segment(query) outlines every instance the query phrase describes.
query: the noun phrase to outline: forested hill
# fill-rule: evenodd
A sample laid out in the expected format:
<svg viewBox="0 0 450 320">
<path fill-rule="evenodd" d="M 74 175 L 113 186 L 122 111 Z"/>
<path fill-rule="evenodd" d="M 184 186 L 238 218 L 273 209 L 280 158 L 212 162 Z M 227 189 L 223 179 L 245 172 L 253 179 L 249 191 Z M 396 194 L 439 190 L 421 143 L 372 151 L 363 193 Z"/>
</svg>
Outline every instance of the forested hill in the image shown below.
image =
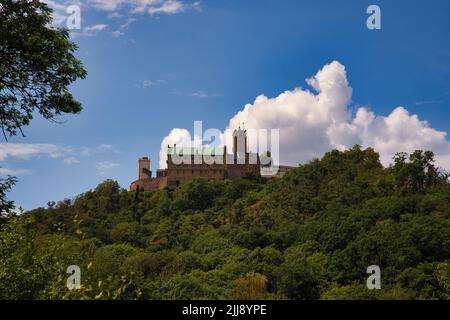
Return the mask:
<svg viewBox="0 0 450 320">
<path fill-rule="evenodd" d="M 0 222 L 0 299 L 117 299 L 403 299 L 450 299 L 450 188 L 447 175 L 433 166 L 433 153 L 418 151 L 410 155 L 396 154 L 394 165 L 386 169 L 379 163 L 379 155 L 371 149 L 362 150 L 357 146 L 345 152 L 331 151 L 321 158 L 287 173 L 284 177 L 267 180 L 255 177 L 225 181 L 195 180 L 185 186 L 148 192 L 132 192 L 122 189 L 116 182 L 108 180 L 72 200 L 66 200 L 16 216 L 3 217 Z M 69 291 L 66 287 L 66 268 L 77 264 L 81 269 L 82 289 Z M 366 268 L 377 264 L 381 269 L 381 290 L 368 290 Z"/>
</svg>

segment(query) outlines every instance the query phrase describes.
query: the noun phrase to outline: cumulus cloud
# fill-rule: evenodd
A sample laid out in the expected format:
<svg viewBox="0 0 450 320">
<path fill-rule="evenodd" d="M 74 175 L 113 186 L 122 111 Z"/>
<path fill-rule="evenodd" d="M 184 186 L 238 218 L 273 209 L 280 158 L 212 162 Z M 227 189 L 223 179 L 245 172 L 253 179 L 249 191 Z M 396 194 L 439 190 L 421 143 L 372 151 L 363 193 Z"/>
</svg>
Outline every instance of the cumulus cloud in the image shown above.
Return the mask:
<svg viewBox="0 0 450 320">
<path fill-rule="evenodd" d="M 196 136 L 192 139 L 190 132 L 185 129 L 175 128 L 171 130 L 168 136 L 167 136 L 162 140 L 161 145 L 159 157 L 159 168 L 163 169 L 167 168 L 167 147 L 176 145 L 178 147 L 198 147 L 202 145 L 201 137 Z"/>
<path fill-rule="evenodd" d="M 351 102 L 352 90 L 348 83 L 344 66 L 337 62 L 332 62 L 321 70 L 312 78 L 305 80 L 317 93 L 312 92 L 306 89 L 298 88 L 291 91 L 287 91 L 274 98 L 269 98 L 264 95 L 258 96 L 252 104 L 248 104 L 230 120 L 227 128 L 234 129 L 244 122 L 246 128 L 257 129 L 280 129 L 280 160 L 287 164 L 294 164 L 307 161 L 319 155 L 333 147 L 330 138 L 328 131 L 338 124 L 347 123 L 351 115 L 346 106 Z"/>
<path fill-rule="evenodd" d="M 391 161 L 393 155 L 399 151 L 412 152 L 417 149 L 430 150 L 435 151 L 439 164 L 450 170 L 450 145 L 446 137 L 446 132 L 439 131 L 430 127 L 428 123 L 411 114 L 403 107 L 397 107 L 388 116 L 376 115 L 365 107 L 360 107 L 353 116 L 350 107 L 353 90 L 348 82 L 345 66 L 336 61 L 326 65 L 311 78 L 305 80 L 310 88 L 296 88 L 292 90 L 288 90 L 273 98 L 262 95 L 258 96 L 253 102 L 246 105 L 234 116 L 229 120 L 226 129 L 234 129 L 244 123 L 247 129 L 280 129 L 280 163 L 294 165 L 307 162 L 316 157 L 320 157 L 326 152 L 334 148 L 343 149 L 350 148 L 355 144 L 359 144 L 365 147 L 372 147 L 380 153 L 383 164 L 388 165 Z M 186 129 L 174 129 L 163 141 L 161 155 L 167 146 L 167 141 L 188 140 Z"/>
<path fill-rule="evenodd" d="M 386 165 L 390 163 L 394 154 L 399 151 L 411 152 L 417 149 L 434 151 L 438 157 L 449 154 L 449 143 L 446 139 L 446 132 L 438 131 L 430 127 L 427 122 L 419 119 L 417 115 L 412 115 L 403 107 L 397 107 L 387 116 L 377 116 L 363 107 L 358 109 L 355 117 L 351 123 L 333 127 L 330 131 L 330 136 L 334 146 L 340 148 L 345 148 L 350 146 L 351 144 L 358 143 L 366 147 L 371 146 L 380 153 L 382 162 Z M 440 164 L 450 169 L 450 162 Z"/>
</svg>

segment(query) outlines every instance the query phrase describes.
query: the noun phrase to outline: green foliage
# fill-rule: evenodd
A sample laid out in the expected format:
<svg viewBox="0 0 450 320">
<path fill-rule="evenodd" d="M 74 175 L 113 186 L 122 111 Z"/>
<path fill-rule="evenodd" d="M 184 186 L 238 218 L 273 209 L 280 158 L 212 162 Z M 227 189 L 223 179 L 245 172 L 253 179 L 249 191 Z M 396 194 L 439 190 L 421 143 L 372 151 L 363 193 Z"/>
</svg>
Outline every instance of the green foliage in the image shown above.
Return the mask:
<svg viewBox="0 0 450 320">
<path fill-rule="evenodd" d="M 16 181 L 17 181 L 15 177 L 7 176 L 9 177 L 4 178 L 0 178 L 0 219 L 2 218 L 1 217 L 8 214 L 12 212 L 12 211 L 15 207 L 13 201 L 7 199 L 7 193 L 11 191 L 12 187 L 15 185 Z"/>
<path fill-rule="evenodd" d="M 6 217 L 0 220 L 1 257 L 0 268 L 1 298 L 52 299 L 249 299 L 450 299 L 450 187 L 445 174 L 434 168 L 432 153 L 416 152 L 410 156 L 398 156 L 393 167 L 383 168 L 375 151 L 356 146 L 346 152 L 330 151 L 324 157 L 289 172 L 282 178 L 266 180 L 254 177 L 222 181 L 194 180 L 184 186 L 148 192 L 132 192 L 121 189 L 117 182 L 109 180 L 72 200 L 49 202 L 48 209 L 40 208 L 16 217 Z M 65 287 L 65 269 L 72 264 L 79 265 L 82 271 L 82 289 L 69 291 Z M 371 265 L 380 265 L 382 290 L 367 290 L 367 267 Z"/>
<path fill-rule="evenodd" d="M 53 293 L 58 290 L 61 283 L 61 276 L 64 271 L 62 263 L 56 257 L 55 250 L 59 245 L 58 241 L 51 243 L 47 243 L 45 252 L 37 252 L 35 246 L 31 232 L 31 221 L 18 216 L 11 216 L 6 223 L 1 226 L 0 233 L 0 300 L 9 299 L 23 300 L 24 299 L 37 299 L 54 298 Z"/>
<path fill-rule="evenodd" d="M 245 277 L 243 276 L 239 277 L 235 282 L 235 288 L 231 297 L 236 300 L 259 300 L 267 298 L 266 284 L 267 286 L 267 280 L 266 276 L 253 272 L 249 272 Z"/>
<path fill-rule="evenodd" d="M 23 135 L 22 127 L 29 125 L 34 116 L 38 113 L 46 119 L 57 122 L 59 116 L 68 113 L 75 114 L 80 112 L 82 108 L 80 102 L 76 101 L 69 91 L 69 86 L 79 78 L 85 79 L 87 73 L 80 61 L 74 56 L 77 46 L 70 39 L 68 29 L 56 29 L 50 26 L 52 22 L 52 10 L 44 2 L 37 0 L 1 0 L 0 5 L 0 111 L 0 126 L 3 136 L 7 141 L 7 136 L 15 136 L 18 130 Z M 5 178 L 0 178 L 0 220 L 3 215 L 11 214 L 15 208 L 13 201 L 8 200 L 6 196 L 16 182 L 16 178 L 9 176 Z"/>
<path fill-rule="evenodd" d="M 439 298 L 449 300 L 450 298 L 450 267 L 449 263 L 445 262 L 443 263 L 439 263 L 436 265 L 435 272 L 435 277 L 438 283 L 439 288 L 438 295 Z"/>
<path fill-rule="evenodd" d="M 377 299 L 377 292 L 372 290 L 367 290 L 367 287 L 363 284 L 356 284 L 346 285 L 339 287 L 334 284 L 321 294 L 321 299 L 326 300 L 372 300 Z"/>
<path fill-rule="evenodd" d="M 96 250 L 95 254 L 91 262 L 92 266 L 89 270 L 89 275 L 97 279 L 105 279 L 111 276 L 118 275 L 120 271 L 119 267 L 123 264 L 126 259 L 135 253 L 136 249 L 129 245 L 123 244 L 113 244 L 104 246 Z"/>
<path fill-rule="evenodd" d="M 283 264 L 279 267 L 280 288 L 283 294 L 292 299 L 318 299 L 322 290 L 326 287 L 327 281 L 327 256 L 318 251 L 318 244 L 311 241 L 308 241 L 303 244 L 292 247 L 286 250 Z"/>
<path fill-rule="evenodd" d="M 77 47 L 69 38 L 68 29 L 57 29 L 50 27 L 52 20 L 52 11 L 47 5 L 37 0 L 3 0 L 0 5 L 0 29 L 2 33 L 0 40 L 0 109 L 1 119 L 0 126 L 6 139 L 7 133 L 11 136 L 15 135 L 18 129 L 21 133 L 23 126 L 29 125 L 35 111 L 42 115 L 45 119 L 56 120 L 59 115 L 67 113 L 79 113 L 81 109 L 81 104 L 73 98 L 68 89 L 69 85 L 78 78 L 85 78 L 86 73 L 80 61 L 75 58 L 74 53 Z"/>
</svg>

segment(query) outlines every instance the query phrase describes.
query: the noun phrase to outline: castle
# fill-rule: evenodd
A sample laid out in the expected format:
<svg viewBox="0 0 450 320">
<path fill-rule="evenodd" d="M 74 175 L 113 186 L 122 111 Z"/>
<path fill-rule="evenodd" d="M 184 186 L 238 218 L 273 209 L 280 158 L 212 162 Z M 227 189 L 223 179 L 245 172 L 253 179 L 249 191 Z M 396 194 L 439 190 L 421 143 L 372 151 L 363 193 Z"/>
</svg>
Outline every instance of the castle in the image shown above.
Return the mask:
<svg viewBox="0 0 450 320">
<path fill-rule="evenodd" d="M 168 146 L 167 151 L 167 169 L 158 169 L 156 173 L 156 177 L 152 177 L 152 173 L 150 169 L 150 160 L 147 156 L 138 160 L 138 180 L 131 183 L 130 190 L 135 190 L 139 189 L 148 190 L 161 189 L 168 186 L 176 186 L 184 184 L 195 178 L 200 177 L 212 180 L 222 180 L 243 177 L 247 175 L 260 175 L 262 166 L 260 160 L 260 156 L 256 153 L 251 153 L 247 151 L 247 138 L 246 131 L 239 128 L 233 132 L 233 153 L 228 155 L 226 146 L 218 148 L 201 147 L 187 148 L 172 146 Z M 293 167 L 281 166 L 280 165 L 278 175 L 282 175 Z"/>
</svg>

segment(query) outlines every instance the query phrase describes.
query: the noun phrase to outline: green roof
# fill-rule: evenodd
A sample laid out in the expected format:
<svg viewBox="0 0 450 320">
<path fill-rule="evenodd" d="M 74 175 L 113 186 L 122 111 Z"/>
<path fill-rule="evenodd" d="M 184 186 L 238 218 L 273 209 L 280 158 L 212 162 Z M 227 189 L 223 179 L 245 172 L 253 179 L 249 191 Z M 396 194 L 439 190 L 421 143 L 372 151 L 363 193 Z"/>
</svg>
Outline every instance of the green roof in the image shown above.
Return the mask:
<svg viewBox="0 0 450 320">
<path fill-rule="evenodd" d="M 224 153 L 224 148 L 222 147 L 210 148 L 212 147 L 178 147 L 176 148 L 176 152 L 179 156 L 186 155 L 218 155 L 222 156 Z M 173 155 L 175 151 L 173 147 L 168 147 L 167 152 L 168 155 Z"/>
</svg>

